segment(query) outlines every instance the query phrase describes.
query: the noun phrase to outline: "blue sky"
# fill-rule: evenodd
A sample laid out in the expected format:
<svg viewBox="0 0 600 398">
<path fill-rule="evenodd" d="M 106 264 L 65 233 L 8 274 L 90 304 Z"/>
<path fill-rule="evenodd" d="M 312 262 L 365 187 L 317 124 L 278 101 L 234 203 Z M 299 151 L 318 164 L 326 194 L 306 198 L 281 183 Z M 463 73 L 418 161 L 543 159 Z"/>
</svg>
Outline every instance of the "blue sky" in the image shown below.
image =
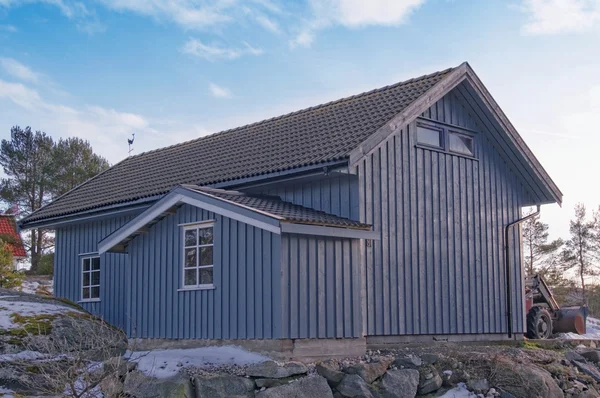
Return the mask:
<svg viewBox="0 0 600 398">
<path fill-rule="evenodd" d="M 161 147 L 450 67 L 468 61 L 565 194 L 565 207 L 545 206 L 542 213 L 556 235 L 566 235 L 573 205 L 581 200 L 591 208 L 600 205 L 600 192 L 595 174 L 600 170 L 597 152 L 600 142 L 597 125 L 600 109 L 600 0 L 368 0 L 279 1 L 275 0 L 0 0 L 0 138 L 7 138 L 13 124 L 43 130 L 54 137 L 79 136 L 89 140 L 97 151 L 114 163 L 127 156 L 127 137 L 136 132 L 135 153 Z"/>
</svg>

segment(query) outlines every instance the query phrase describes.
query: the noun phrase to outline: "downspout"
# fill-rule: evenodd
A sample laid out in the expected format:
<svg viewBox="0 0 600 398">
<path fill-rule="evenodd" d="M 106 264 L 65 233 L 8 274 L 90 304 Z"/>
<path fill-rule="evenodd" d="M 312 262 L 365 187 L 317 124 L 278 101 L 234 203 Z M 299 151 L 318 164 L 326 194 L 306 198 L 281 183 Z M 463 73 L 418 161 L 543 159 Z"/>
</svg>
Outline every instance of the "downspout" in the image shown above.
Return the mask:
<svg viewBox="0 0 600 398">
<path fill-rule="evenodd" d="M 504 232 L 505 250 L 506 296 L 507 312 L 506 312 L 508 319 L 508 337 L 512 338 L 513 333 L 512 314 L 511 284 L 510 271 L 510 257 L 509 234 L 510 228 L 527 220 L 537 216 L 540 214 L 540 205 L 537 205 L 537 210 L 533 213 L 506 225 Z"/>
</svg>

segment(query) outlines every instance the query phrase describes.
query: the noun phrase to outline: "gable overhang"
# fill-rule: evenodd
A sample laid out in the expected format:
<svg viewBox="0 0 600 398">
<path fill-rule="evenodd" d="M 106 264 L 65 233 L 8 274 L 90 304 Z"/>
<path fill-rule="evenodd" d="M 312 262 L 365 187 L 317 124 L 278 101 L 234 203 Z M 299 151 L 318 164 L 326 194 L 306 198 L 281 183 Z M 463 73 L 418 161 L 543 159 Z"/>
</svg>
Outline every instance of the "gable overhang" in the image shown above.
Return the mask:
<svg viewBox="0 0 600 398">
<path fill-rule="evenodd" d="M 349 160 L 349 165 L 354 166 L 365 157 L 375 152 L 387 138 L 405 128 L 417 119 L 421 114 L 451 91 L 455 89 L 459 90 L 467 102 L 475 109 L 480 111 L 484 117 L 483 124 L 494 136 L 494 141 L 504 155 L 510 159 L 518 170 L 515 170 L 529 186 L 534 196 L 530 205 L 555 203 L 562 204 L 562 193 L 545 170 L 478 77 L 468 63 L 465 62 L 455 69 L 400 113 L 369 137 L 350 153 Z"/>
<path fill-rule="evenodd" d="M 128 245 L 135 237 L 148 231 L 150 227 L 169 215 L 175 214 L 179 205 L 188 204 L 231 219 L 277 234 L 290 233 L 361 239 L 376 239 L 376 235 L 370 230 L 317 225 L 306 225 L 285 220 L 284 218 L 217 197 L 204 192 L 199 192 L 191 187 L 179 186 L 136 217 L 98 243 L 98 254 L 109 252 L 126 253 Z"/>
</svg>

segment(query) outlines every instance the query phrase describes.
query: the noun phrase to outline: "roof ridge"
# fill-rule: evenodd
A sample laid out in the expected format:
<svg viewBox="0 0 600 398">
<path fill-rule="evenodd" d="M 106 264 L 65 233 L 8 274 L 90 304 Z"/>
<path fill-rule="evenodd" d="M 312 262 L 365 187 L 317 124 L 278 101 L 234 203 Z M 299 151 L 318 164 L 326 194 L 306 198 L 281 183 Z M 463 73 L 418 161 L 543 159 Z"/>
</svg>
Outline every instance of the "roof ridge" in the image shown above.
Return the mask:
<svg viewBox="0 0 600 398">
<path fill-rule="evenodd" d="M 458 67 L 451 67 L 444 70 L 431 73 L 374 89 L 357 94 L 341 98 L 295 111 L 273 117 L 250 123 L 240 126 L 220 131 L 171 145 L 143 152 L 126 158 L 119 162 L 123 162 L 127 160 L 132 159 L 160 151 L 182 146 L 205 139 L 208 139 L 217 136 L 231 133 L 270 122 L 286 118 L 325 107 L 367 96 L 374 93 L 398 87 L 399 86 L 409 84 L 419 80 L 427 79 L 437 75 L 446 73 Z"/>
</svg>

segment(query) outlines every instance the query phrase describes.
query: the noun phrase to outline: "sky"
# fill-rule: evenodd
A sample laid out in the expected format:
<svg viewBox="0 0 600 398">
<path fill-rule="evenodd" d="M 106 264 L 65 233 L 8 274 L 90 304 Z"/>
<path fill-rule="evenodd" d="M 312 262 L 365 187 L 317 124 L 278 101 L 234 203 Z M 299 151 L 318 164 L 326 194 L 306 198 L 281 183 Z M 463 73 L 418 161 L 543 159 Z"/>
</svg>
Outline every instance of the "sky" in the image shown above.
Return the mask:
<svg viewBox="0 0 600 398">
<path fill-rule="evenodd" d="M 549 223 L 552 237 L 566 237 L 575 204 L 581 201 L 590 209 L 600 206 L 599 162 L 600 134 L 596 125 L 600 117 L 600 0 L 305 0 L 0 0 L 0 139 L 10 138 L 10 128 L 16 125 L 44 131 L 54 138 L 76 136 L 89 140 L 95 151 L 114 164 L 128 155 L 127 139 L 135 133 L 134 154 L 162 147 L 451 67 L 467 60 L 564 194 L 564 204 L 542 206 L 542 221 Z"/>
</svg>

